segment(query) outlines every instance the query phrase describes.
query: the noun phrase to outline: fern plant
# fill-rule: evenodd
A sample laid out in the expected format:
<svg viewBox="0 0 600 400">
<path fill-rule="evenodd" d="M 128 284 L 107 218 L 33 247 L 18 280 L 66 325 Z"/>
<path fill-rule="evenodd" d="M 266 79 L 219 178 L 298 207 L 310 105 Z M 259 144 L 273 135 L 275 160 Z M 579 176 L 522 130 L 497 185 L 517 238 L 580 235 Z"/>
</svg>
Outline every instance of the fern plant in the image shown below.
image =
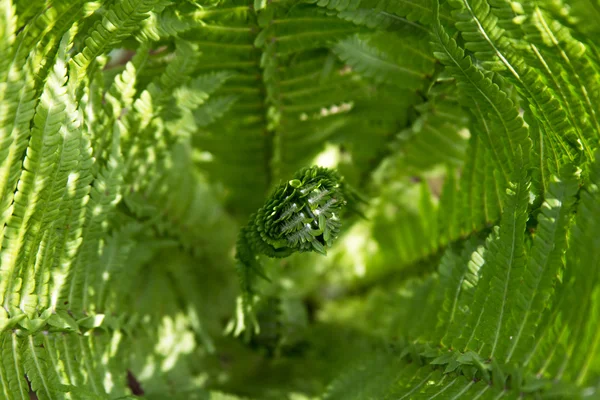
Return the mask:
<svg viewBox="0 0 600 400">
<path fill-rule="evenodd" d="M 172 1 L 168 0 L 48 1 L 0 0 L 0 399 L 8 399 L 357 399 L 598 399 L 600 395 L 600 157 L 600 3 L 596 0 L 382 0 Z"/>
</svg>

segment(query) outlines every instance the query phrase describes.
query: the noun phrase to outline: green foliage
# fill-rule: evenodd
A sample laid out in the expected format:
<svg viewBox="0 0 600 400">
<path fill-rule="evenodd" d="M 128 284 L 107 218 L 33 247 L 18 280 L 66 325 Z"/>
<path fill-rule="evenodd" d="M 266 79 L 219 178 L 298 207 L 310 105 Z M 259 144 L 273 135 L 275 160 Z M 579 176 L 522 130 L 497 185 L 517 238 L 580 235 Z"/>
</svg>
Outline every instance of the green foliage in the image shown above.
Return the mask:
<svg viewBox="0 0 600 400">
<path fill-rule="evenodd" d="M 596 0 L 447 0 L 170 1 L 166 0 L 66 1 L 0 0 L 0 399 L 273 399 L 306 400 L 548 398 L 591 399 L 600 397 L 600 107 L 600 3 Z"/>
</svg>

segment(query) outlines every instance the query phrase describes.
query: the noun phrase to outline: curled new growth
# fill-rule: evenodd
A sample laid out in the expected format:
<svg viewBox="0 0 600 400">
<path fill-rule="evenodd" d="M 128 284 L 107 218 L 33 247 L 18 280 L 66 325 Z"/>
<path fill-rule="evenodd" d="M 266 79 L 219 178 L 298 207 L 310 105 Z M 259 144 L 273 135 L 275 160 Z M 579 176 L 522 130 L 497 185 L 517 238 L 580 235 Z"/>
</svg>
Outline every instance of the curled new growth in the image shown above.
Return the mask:
<svg viewBox="0 0 600 400">
<path fill-rule="evenodd" d="M 251 216 L 247 226 L 241 230 L 237 240 L 236 258 L 242 293 L 238 301 L 238 310 L 236 319 L 229 329 L 236 336 L 247 329 L 246 323 L 252 323 L 254 332 L 258 332 L 258 326 L 254 318 L 252 309 L 257 299 L 253 282 L 258 275 L 268 280 L 256 256 L 263 255 L 275 258 L 284 258 L 296 252 L 314 251 L 326 256 L 326 249 L 331 246 L 338 236 L 342 225 L 341 218 L 345 210 L 354 206 L 359 200 L 357 193 L 349 187 L 335 170 L 319 167 L 308 167 L 298 171 L 291 180 L 276 187 L 264 206 Z"/>
</svg>

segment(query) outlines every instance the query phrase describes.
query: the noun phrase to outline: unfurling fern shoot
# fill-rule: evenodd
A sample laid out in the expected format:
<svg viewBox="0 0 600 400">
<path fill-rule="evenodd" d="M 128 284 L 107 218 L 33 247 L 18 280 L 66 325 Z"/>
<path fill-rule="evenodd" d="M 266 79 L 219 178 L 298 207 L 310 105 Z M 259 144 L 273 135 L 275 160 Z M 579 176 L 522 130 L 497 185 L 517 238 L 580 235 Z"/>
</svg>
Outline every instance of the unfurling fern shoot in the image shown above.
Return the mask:
<svg viewBox="0 0 600 400">
<path fill-rule="evenodd" d="M 277 186 L 262 208 L 252 215 L 246 227 L 242 228 L 238 236 L 236 252 L 237 267 L 241 285 L 241 294 L 238 300 L 236 317 L 227 330 L 237 336 L 245 331 L 249 334 L 260 332 L 253 310 L 258 298 L 254 288 L 254 279 L 258 276 L 268 280 L 258 260 L 258 255 L 265 255 L 274 258 L 284 258 L 296 252 L 315 251 L 326 256 L 326 248 L 331 246 L 340 232 L 342 215 L 346 209 L 352 209 L 360 199 L 357 193 L 344 182 L 342 177 L 335 170 L 314 166 L 299 170 L 292 179 Z"/>
</svg>

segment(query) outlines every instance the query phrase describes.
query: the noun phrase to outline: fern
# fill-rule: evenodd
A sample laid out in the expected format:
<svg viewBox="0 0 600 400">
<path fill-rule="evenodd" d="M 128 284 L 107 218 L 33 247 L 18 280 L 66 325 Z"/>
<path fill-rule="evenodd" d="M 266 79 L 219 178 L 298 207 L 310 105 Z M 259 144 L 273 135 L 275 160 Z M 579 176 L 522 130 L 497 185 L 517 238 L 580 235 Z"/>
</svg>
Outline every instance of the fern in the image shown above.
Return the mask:
<svg viewBox="0 0 600 400">
<path fill-rule="evenodd" d="M 256 276 L 260 276 L 268 280 L 256 257 L 261 254 L 276 258 L 286 257 L 296 252 L 314 251 L 326 255 L 326 247 L 330 247 L 337 238 L 342 224 L 341 220 L 348 202 L 353 209 L 358 199 L 354 191 L 346 185 L 336 172 L 324 168 L 314 167 L 300 170 L 295 174 L 293 179 L 277 187 L 261 209 L 251 217 L 247 226 L 241 230 L 237 243 L 236 250 L 242 293 L 238 301 L 238 319 L 230 329 L 236 336 L 244 331 L 247 318 L 253 322 L 252 330 L 258 334 L 259 327 L 253 314 L 253 308 L 256 296 L 253 282 Z"/>
<path fill-rule="evenodd" d="M 420 42 L 413 32 L 405 30 L 402 38 L 389 35 L 373 35 L 364 39 L 359 36 L 355 36 L 339 42 L 334 50 L 343 61 L 359 73 L 367 76 L 378 82 L 385 82 L 408 88 L 419 88 L 433 72 L 433 58 L 426 53 L 422 53 L 414 49 L 427 47 L 427 43 Z M 391 48 L 403 55 L 397 61 L 389 58 L 389 54 L 393 54 Z M 413 33 L 413 40 L 409 40 L 409 33 Z"/>
<path fill-rule="evenodd" d="M 352 0 L 171 2 L 162 0 L 90 1 L 45 1 L 0 0 L 0 361 L 0 398 L 5 399 L 375 399 L 597 398 L 600 385 L 600 275 L 598 271 L 600 155 L 598 151 L 600 83 L 598 0 L 514 2 L 503 0 Z"/>
</svg>

